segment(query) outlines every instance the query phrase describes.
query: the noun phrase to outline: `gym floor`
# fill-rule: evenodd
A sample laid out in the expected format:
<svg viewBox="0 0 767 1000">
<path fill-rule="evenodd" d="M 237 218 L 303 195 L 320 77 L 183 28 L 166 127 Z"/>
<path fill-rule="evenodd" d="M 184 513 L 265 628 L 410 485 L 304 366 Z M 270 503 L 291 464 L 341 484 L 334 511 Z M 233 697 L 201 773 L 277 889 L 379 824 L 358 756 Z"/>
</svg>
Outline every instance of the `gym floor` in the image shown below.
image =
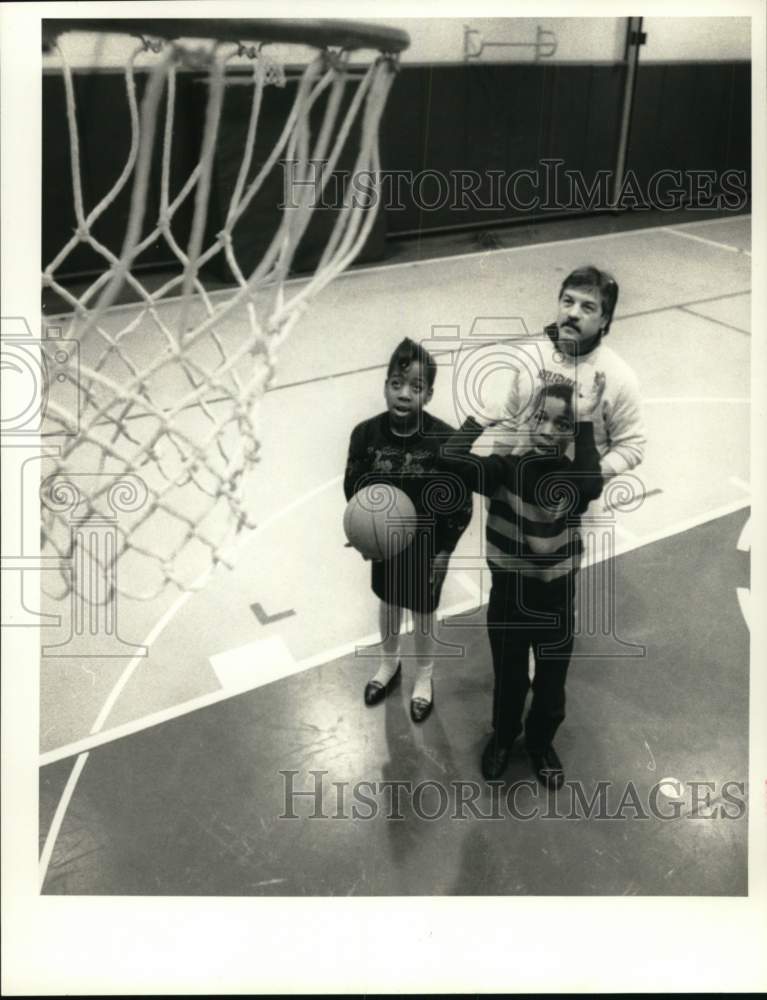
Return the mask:
<svg viewBox="0 0 767 1000">
<path fill-rule="evenodd" d="M 44 628 L 41 687 L 40 878 L 44 894 L 338 895 L 537 894 L 744 895 L 747 891 L 747 816 L 726 795 L 747 799 L 750 218 L 738 217 L 607 232 L 569 222 L 554 241 L 509 246 L 509 234 L 495 233 L 495 249 L 452 251 L 447 236 L 431 260 L 412 244 L 394 264 L 348 272 L 326 290 L 283 348 L 277 381 L 263 404 L 263 457 L 248 494 L 259 528 L 243 540 L 235 570 L 218 570 L 203 591 L 144 603 L 120 599 L 117 649 L 73 658 L 54 654 L 71 633 L 70 606 L 49 601 L 42 609 L 61 620 Z M 341 478 L 350 431 L 358 421 L 380 410 L 386 360 L 403 335 L 427 340 L 438 325 L 466 336 L 476 320 L 491 318 L 499 338 L 521 321 L 533 332 L 551 319 L 562 275 L 588 261 L 617 275 L 622 291 L 609 342 L 641 378 L 648 435 L 647 457 L 638 471 L 647 495 L 638 509 L 615 512 L 615 560 L 588 565 L 579 585 L 614 577 L 616 639 L 580 634 L 568 684 L 568 715 L 556 742 L 568 776 L 589 797 L 608 782 L 606 815 L 572 816 L 572 787 L 557 807 L 532 789 L 530 768 L 520 751 L 501 788 L 482 783 L 478 759 L 488 732 L 492 677 L 482 604 L 486 589 L 479 513 L 456 551 L 444 593 L 441 640 L 465 651 L 436 660 L 434 713 L 418 728 L 408 718 L 412 668 L 406 657 L 403 682 L 381 706 L 365 708 L 361 692 L 375 662 L 364 651 L 375 642 L 376 609 L 365 562 L 343 544 Z M 371 817 L 345 818 L 356 782 L 438 782 L 449 790 L 476 782 L 475 810 L 440 809 L 435 786 L 425 786 L 419 808 L 403 798 L 399 820 L 379 795 Z M 440 368 L 431 411 L 454 422 L 449 372 Z M 653 787 L 663 780 L 661 810 L 647 809 Z M 633 788 L 644 818 L 622 797 Z M 508 814 L 509 788 L 519 815 Z"/>
</svg>

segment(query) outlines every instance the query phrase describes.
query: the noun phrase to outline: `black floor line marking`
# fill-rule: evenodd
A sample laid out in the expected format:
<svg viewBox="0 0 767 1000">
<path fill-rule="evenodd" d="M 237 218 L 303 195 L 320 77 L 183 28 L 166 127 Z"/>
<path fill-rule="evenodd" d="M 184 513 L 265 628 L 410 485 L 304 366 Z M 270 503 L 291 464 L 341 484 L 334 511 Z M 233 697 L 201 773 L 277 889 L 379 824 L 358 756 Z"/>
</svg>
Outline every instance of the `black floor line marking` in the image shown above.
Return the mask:
<svg viewBox="0 0 767 1000">
<path fill-rule="evenodd" d="M 695 300 L 676 305 L 668 305 L 651 309 L 618 316 L 613 322 L 617 324 L 622 321 L 662 312 L 670 311 L 674 309 L 686 309 L 687 307 L 739 296 L 750 294 L 751 288 L 741 291 L 723 294 Z M 303 385 L 380 369 L 386 369 L 387 363 L 377 364 L 315 377 L 304 380 L 276 385 L 267 391 L 271 393 Z M 497 345 L 506 342 L 505 340 L 489 341 L 483 342 L 487 345 Z M 448 350 L 430 352 L 434 356 L 452 352 Z"/>
<path fill-rule="evenodd" d="M 296 613 L 294 609 L 288 609 L 271 615 L 267 614 L 262 605 L 257 602 L 251 605 L 251 609 L 261 625 L 267 625 L 291 616 L 295 616 Z"/>
<path fill-rule="evenodd" d="M 621 321 L 678 309 L 683 309 L 688 307 L 750 294 L 752 289 L 748 288 L 743 290 L 731 293 L 719 294 L 682 303 L 651 308 L 647 310 L 639 311 L 629 314 L 623 314 L 615 318 L 612 323 L 617 323 Z"/>
<path fill-rule="evenodd" d="M 671 304 L 619 316 L 612 323 L 617 324 L 623 321 L 673 310 L 687 310 L 687 307 L 739 296 L 750 294 L 751 288 L 740 291 L 716 295 L 679 304 Z M 376 364 L 331 373 L 293 382 L 276 385 L 267 390 L 267 394 L 278 392 L 283 390 L 377 370 L 386 371 L 388 361 Z M 484 346 L 498 345 L 517 338 L 504 338 L 506 339 L 482 341 Z M 138 414 L 125 418 L 129 420 L 147 419 L 151 414 Z M 220 397 L 207 400 L 210 406 L 224 401 L 229 397 Z M 453 348 L 443 351 L 431 351 L 433 357 L 452 352 Z M 197 404 L 191 404 L 178 412 L 196 408 Z M 60 436 L 60 434 L 47 434 L 43 432 L 40 437 Z M 105 420 L 97 426 L 109 425 L 113 421 Z M 698 313 L 690 313 L 703 318 L 711 318 Z M 738 328 L 732 328 L 749 336 L 750 334 Z"/>
<path fill-rule="evenodd" d="M 712 322 L 726 328 L 743 334 L 750 337 L 750 331 L 748 331 L 710 316 L 697 312 L 690 308 L 685 306 L 679 306 L 678 309 L 685 312 L 686 314 Z"/>
</svg>

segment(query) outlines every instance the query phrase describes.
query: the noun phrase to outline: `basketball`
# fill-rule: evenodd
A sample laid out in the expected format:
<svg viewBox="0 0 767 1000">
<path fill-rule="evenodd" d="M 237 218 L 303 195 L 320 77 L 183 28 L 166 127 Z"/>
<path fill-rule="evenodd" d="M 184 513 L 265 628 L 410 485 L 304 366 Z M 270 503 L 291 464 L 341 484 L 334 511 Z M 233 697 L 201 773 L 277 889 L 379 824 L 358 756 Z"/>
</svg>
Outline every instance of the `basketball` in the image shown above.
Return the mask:
<svg viewBox="0 0 767 1000">
<path fill-rule="evenodd" d="M 404 492 L 388 484 L 374 483 L 364 487 L 353 496 L 346 507 L 343 520 L 344 530 L 349 543 L 365 557 L 374 561 L 390 559 L 405 549 L 412 539 L 417 517 L 414 505 Z"/>
</svg>

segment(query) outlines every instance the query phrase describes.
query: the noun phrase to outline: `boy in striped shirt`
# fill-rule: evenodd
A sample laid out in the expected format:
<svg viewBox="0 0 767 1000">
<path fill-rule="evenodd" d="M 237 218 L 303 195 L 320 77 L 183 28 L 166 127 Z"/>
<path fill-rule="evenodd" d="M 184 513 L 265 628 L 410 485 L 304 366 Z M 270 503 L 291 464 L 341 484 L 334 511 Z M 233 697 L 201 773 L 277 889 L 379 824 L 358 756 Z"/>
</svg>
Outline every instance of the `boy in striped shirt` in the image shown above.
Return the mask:
<svg viewBox="0 0 767 1000">
<path fill-rule="evenodd" d="M 548 788 L 559 788 L 564 780 L 562 765 L 551 741 L 564 716 L 565 680 L 573 644 L 574 578 L 579 568 L 582 546 L 577 530 L 581 513 L 601 494 L 603 479 L 592 420 L 601 403 L 605 388 L 605 375 L 598 371 L 586 393 L 563 383 L 541 384 L 523 430 L 523 436 L 511 454 L 482 456 L 470 452 L 474 442 L 494 421 L 468 419 L 444 447 L 444 465 L 461 475 L 472 489 L 490 498 L 486 537 L 492 580 L 487 619 L 495 679 L 493 701 L 493 734 L 482 755 L 482 774 L 489 780 L 499 779 L 507 767 L 511 746 L 522 729 L 522 715 L 529 686 L 528 657 L 531 646 L 536 664 L 532 704 L 525 723 L 525 741 L 538 779 Z"/>
</svg>

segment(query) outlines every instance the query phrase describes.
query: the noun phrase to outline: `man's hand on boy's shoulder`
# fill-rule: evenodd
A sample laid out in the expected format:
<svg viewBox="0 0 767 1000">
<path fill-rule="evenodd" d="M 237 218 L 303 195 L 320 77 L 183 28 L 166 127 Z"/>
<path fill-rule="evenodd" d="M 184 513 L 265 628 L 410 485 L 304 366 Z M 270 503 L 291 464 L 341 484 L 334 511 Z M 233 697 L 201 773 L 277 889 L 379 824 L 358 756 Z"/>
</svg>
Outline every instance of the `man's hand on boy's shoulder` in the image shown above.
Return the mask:
<svg viewBox="0 0 767 1000">
<path fill-rule="evenodd" d="M 471 419 L 484 430 L 488 428 L 493 427 L 507 420 L 508 416 L 502 403 L 496 400 L 492 400 L 484 406 L 482 410 L 478 410 L 470 415 Z"/>
</svg>

